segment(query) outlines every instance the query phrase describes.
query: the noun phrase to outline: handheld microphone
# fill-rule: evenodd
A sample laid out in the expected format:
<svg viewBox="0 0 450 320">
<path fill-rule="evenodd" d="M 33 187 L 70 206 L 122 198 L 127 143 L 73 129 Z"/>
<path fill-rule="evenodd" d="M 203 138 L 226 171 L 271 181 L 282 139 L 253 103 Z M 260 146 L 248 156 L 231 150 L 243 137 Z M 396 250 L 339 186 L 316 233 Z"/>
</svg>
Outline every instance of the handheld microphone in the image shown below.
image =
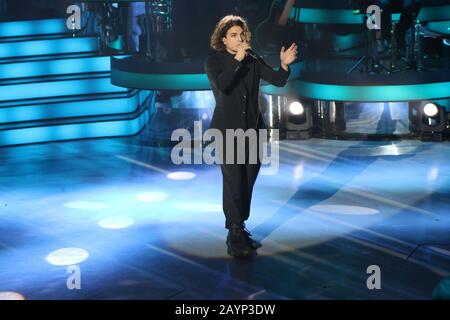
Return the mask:
<svg viewBox="0 0 450 320">
<path fill-rule="evenodd" d="M 253 59 L 257 60 L 261 57 L 251 49 L 250 48 L 245 51 L 249 54 L 247 55 L 251 56 Z"/>
</svg>

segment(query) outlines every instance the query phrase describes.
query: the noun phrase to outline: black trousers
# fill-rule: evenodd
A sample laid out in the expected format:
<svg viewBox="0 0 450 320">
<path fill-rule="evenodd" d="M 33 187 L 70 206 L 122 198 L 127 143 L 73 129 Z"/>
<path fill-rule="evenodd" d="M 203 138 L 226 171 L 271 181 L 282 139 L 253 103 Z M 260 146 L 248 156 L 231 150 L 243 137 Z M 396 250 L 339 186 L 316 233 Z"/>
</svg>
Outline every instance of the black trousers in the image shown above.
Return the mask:
<svg viewBox="0 0 450 320">
<path fill-rule="evenodd" d="M 227 229 L 233 224 L 241 225 L 249 218 L 253 188 L 261 166 L 260 158 L 258 156 L 256 163 L 249 161 L 249 144 L 247 140 L 245 146 L 246 153 L 245 156 L 245 164 L 237 164 L 236 155 L 233 164 L 226 164 L 226 152 L 224 152 L 223 163 L 221 165 L 221 169 L 223 180 L 223 209 L 225 216 L 225 226 Z M 257 142 L 258 149 L 254 148 L 252 152 L 259 152 L 261 146 L 259 144 L 259 138 Z M 235 155 L 237 150 L 235 145 Z"/>
</svg>

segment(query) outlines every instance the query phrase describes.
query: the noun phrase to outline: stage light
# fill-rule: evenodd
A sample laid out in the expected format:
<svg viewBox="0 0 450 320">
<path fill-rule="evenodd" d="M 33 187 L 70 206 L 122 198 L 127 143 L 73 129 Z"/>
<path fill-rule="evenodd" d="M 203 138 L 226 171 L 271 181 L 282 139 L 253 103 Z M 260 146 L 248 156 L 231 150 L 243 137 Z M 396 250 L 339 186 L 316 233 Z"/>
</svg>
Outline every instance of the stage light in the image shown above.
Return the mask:
<svg viewBox="0 0 450 320">
<path fill-rule="evenodd" d="M 134 220 L 130 217 L 126 216 L 112 216 L 101 219 L 98 223 L 98 225 L 106 229 L 123 229 L 128 227 L 134 224 Z"/>
<path fill-rule="evenodd" d="M 6 291 L 4 292 L 0 292 L 0 300 L 25 300 L 25 298 L 22 294 L 15 292 L 10 292 Z"/>
<path fill-rule="evenodd" d="M 196 175 L 194 173 L 188 172 L 172 172 L 174 173 L 170 173 L 166 176 L 170 179 L 175 180 L 189 180 L 195 178 Z"/>
<path fill-rule="evenodd" d="M 409 125 L 411 133 L 423 140 L 444 141 L 444 134 L 447 129 L 447 112 L 445 107 L 435 102 L 424 101 L 422 102 L 411 102 L 409 115 L 410 123 Z"/>
<path fill-rule="evenodd" d="M 89 255 L 87 251 L 83 249 L 77 248 L 64 248 L 54 251 L 47 255 L 46 260 L 48 263 L 57 266 L 66 266 L 78 264 L 82 262 L 87 259 Z"/>
<path fill-rule="evenodd" d="M 304 113 L 304 109 L 303 105 L 299 102 L 297 101 L 293 101 L 289 106 L 289 110 L 292 115 L 300 115 Z"/>
<path fill-rule="evenodd" d="M 283 118 L 287 121 L 285 122 L 286 136 L 287 139 L 310 139 L 312 132 L 312 118 L 311 107 L 310 103 L 304 101 L 300 101 L 295 98 L 293 99 L 285 97 L 281 100 L 285 103 L 283 110 L 285 110 L 285 114 Z"/>
<path fill-rule="evenodd" d="M 423 107 L 424 113 L 425 115 L 429 117 L 433 117 L 437 115 L 439 111 L 437 105 L 433 103 L 428 103 Z"/>
</svg>

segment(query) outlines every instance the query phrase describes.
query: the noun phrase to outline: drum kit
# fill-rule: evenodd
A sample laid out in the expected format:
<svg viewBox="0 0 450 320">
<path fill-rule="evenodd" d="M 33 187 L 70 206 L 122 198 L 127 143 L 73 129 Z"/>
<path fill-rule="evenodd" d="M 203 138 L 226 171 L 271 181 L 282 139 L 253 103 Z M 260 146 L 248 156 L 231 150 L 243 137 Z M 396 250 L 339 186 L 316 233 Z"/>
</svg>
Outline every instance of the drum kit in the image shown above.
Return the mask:
<svg viewBox="0 0 450 320">
<path fill-rule="evenodd" d="M 390 63 L 389 67 L 386 67 L 381 63 L 379 58 L 374 54 L 368 55 L 373 59 L 370 61 L 376 61 L 381 68 L 381 70 L 387 73 L 393 73 L 407 70 L 424 71 L 428 71 L 424 65 L 426 59 L 424 42 L 428 39 L 442 40 L 443 43 L 446 47 L 450 45 L 450 21 L 441 21 L 427 22 L 421 21 L 418 17 L 419 12 L 415 12 L 414 23 L 408 31 L 407 34 L 407 43 L 405 52 L 401 60 L 406 63 L 406 67 L 401 67 L 402 63 L 398 59 L 398 52 L 397 43 L 394 35 L 395 25 L 398 22 L 393 22 L 393 26 L 391 30 L 390 44 L 389 48 L 390 54 Z M 351 73 L 357 66 L 361 64 L 363 59 L 362 59 L 347 73 Z M 366 1 L 357 0 L 360 6 L 365 7 Z"/>
<path fill-rule="evenodd" d="M 173 32 L 173 7 L 172 0 L 154 0 L 152 1 L 145 1 L 145 14 L 140 15 L 138 21 L 139 26 L 142 31 L 143 39 L 142 53 L 150 60 L 155 61 L 164 61 L 170 52 Z M 124 24 L 120 22 L 124 19 L 120 11 L 110 2 L 105 2 L 92 7 L 100 19 L 100 24 L 101 43 L 102 47 L 107 48 L 123 30 Z"/>
<path fill-rule="evenodd" d="M 155 0 L 153 1 L 145 1 L 146 13 L 144 20 L 144 30 L 146 42 L 145 50 L 145 54 L 150 60 L 157 61 L 165 61 L 168 55 L 170 48 L 170 43 L 172 42 L 173 22 L 173 17 L 172 12 L 173 8 L 172 4 L 172 0 Z"/>
<path fill-rule="evenodd" d="M 171 32 L 173 29 L 172 4 L 172 0 L 157 0 L 149 2 L 148 0 L 145 5 L 149 8 L 147 12 L 151 17 L 153 21 L 152 25 L 153 25 L 153 33 Z"/>
</svg>

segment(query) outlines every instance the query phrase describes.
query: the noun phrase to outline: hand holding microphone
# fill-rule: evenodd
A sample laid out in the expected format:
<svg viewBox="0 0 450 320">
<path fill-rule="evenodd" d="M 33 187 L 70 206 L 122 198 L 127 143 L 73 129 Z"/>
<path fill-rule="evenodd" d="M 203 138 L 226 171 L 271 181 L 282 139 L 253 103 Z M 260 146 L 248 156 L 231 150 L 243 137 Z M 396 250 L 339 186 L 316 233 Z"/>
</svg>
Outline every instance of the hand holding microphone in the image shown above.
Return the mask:
<svg viewBox="0 0 450 320">
<path fill-rule="evenodd" d="M 236 59 L 239 61 L 243 61 L 247 55 L 250 55 L 252 58 L 257 59 L 258 59 L 258 55 L 254 52 L 253 51 L 250 46 L 249 43 L 245 42 L 243 42 L 243 43 L 239 45 L 235 58 Z"/>
</svg>

